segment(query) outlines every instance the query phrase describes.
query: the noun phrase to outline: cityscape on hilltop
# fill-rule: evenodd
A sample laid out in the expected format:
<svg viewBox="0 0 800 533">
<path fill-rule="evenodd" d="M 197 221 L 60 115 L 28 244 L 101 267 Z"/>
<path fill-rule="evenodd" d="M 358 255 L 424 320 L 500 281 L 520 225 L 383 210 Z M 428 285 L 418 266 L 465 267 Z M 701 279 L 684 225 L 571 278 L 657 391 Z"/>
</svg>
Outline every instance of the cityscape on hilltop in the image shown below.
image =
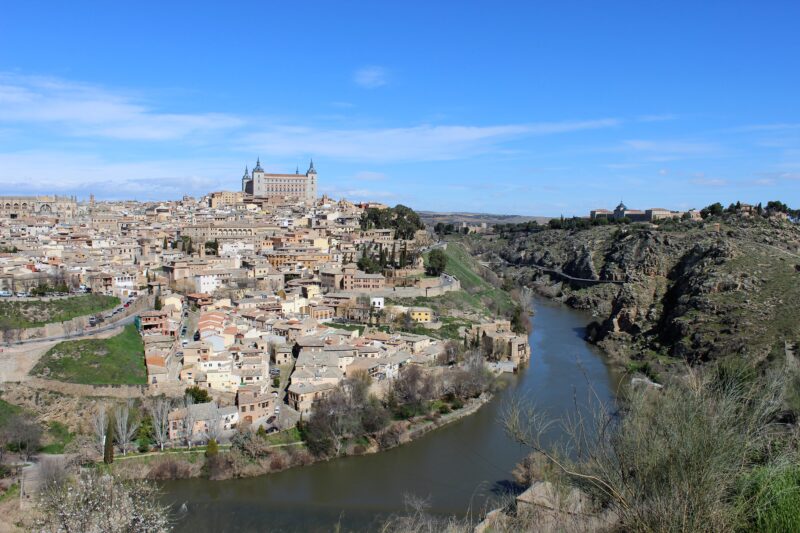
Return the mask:
<svg viewBox="0 0 800 533">
<path fill-rule="evenodd" d="M 4 2 L 0 19 L 0 533 L 567 533 L 800 533 L 800 2 L 580 2 L 364 2 L 69 2 Z"/>
</svg>

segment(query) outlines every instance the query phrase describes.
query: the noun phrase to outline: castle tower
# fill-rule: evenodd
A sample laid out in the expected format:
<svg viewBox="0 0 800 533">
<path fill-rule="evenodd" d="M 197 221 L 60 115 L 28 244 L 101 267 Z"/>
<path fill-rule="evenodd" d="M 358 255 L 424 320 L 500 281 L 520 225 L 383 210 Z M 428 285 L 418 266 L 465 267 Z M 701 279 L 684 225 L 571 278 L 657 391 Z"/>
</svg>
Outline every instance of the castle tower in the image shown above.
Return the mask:
<svg viewBox="0 0 800 533">
<path fill-rule="evenodd" d="M 306 189 L 306 194 L 305 201 L 311 203 L 315 202 L 317 197 L 317 175 L 312 158 L 310 161 L 310 165 L 308 170 L 306 174 L 308 181 L 308 185 Z"/>
<path fill-rule="evenodd" d="M 248 167 L 246 166 L 244 174 L 242 178 L 242 191 L 245 192 L 247 191 L 247 185 L 250 180 L 250 176 L 249 174 Z"/>
</svg>

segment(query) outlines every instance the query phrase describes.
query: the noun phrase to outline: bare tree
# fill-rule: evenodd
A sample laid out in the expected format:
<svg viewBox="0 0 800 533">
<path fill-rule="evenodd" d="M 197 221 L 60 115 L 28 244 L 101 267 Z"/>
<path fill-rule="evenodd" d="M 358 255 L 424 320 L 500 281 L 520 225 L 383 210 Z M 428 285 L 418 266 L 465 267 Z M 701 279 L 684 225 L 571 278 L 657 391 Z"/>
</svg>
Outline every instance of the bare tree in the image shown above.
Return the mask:
<svg viewBox="0 0 800 533">
<path fill-rule="evenodd" d="M 165 444 L 169 441 L 169 414 L 172 408 L 172 403 L 169 399 L 161 397 L 154 400 L 148 405 L 148 411 L 151 415 L 153 430 L 153 434 L 159 446 L 162 452 Z"/>
<path fill-rule="evenodd" d="M 29 460 L 39 448 L 42 432 L 41 428 L 38 423 L 18 415 L 11 420 L 8 424 L 8 432 L 7 436 L 8 442 L 14 444 L 17 448 L 25 461 Z"/>
<path fill-rule="evenodd" d="M 191 448 L 194 440 L 195 425 L 197 420 L 196 415 L 192 407 L 194 404 L 194 400 L 191 395 L 187 394 L 184 398 L 185 413 L 184 420 L 184 438 L 188 447 Z"/>
<path fill-rule="evenodd" d="M 219 443 L 222 432 L 222 414 L 219 408 L 215 402 L 213 402 L 212 412 L 208 420 L 207 419 L 206 435 L 207 441 L 212 439 Z"/>
<path fill-rule="evenodd" d="M 67 467 L 64 459 L 60 457 L 51 457 L 43 456 L 40 461 L 39 465 L 41 482 L 44 490 L 62 487 L 68 478 Z"/>
<path fill-rule="evenodd" d="M 117 441 L 124 455 L 126 454 L 133 437 L 138 429 L 139 425 L 139 421 L 132 416 L 131 407 L 131 403 L 129 402 L 118 407 L 115 411 L 115 425 Z"/>
<path fill-rule="evenodd" d="M 107 410 L 105 405 L 100 405 L 92 416 L 92 424 L 93 430 L 98 442 L 99 450 L 102 451 L 105 445 L 106 433 L 108 426 Z"/>
</svg>

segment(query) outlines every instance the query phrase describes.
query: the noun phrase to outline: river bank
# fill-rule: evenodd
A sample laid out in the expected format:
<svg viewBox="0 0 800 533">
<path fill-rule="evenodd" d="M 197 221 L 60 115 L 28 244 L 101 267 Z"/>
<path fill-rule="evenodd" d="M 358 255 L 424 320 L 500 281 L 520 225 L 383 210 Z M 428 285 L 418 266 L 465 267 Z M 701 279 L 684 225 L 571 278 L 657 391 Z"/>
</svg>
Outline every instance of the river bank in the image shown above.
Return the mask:
<svg viewBox="0 0 800 533">
<path fill-rule="evenodd" d="M 394 426 L 400 428 L 395 444 L 388 446 L 373 436 L 368 442 L 357 443 L 353 442 L 344 447 L 341 455 L 334 457 L 316 457 L 309 452 L 302 441 L 289 442 L 264 445 L 265 456 L 244 461 L 239 457 L 230 457 L 237 452 L 228 445 L 221 447 L 216 457 L 206 457 L 206 447 L 199 447 L 119 457 L 110 467 L 113 472 L 124 479 L 146 479 L 162 481 L 197 478 L 203 478 L 214 481 L 261 476 L 284 471 L 288 469 L 323 462 L 339 460 L 344 457 L 366 455 L 385 452 L 396 447 L 408 444 L 431 432 L 475 413 L 493 398 L 492 392 L 486 392 L 477 398 L 469 399 L 464 405 L 445 414 L 437 412 L 404 421 L 395 421 Z"/>
<path fill-rule="evenodd" d="M 229 531 L 330 531 L 338 524 L 346 531 L 368 531 L 377 529 L 389 515 L 405 513 L 407 497 L 425 500 L 428 512 L 439 516 L 480 517 L 517 490 L 511 480 L 511 472 L 528 451 L 508 437 L 498 422 L 508 402 L 520 398 L 530 401 L 556 419 L 574 413 L 576 404 L 582 413 L 588 413 L 590 401 L 614 402 L 622 376 L 608 365 L 606 357 L 596 348 L 583 340 L 583 331 L 591 316 L 539 297 L 534 297 L 533 331 L 529 336 L 532 350 L 532 361 L 517 374 L 500 377 L 505 386 L 475 412 L 422 435 L 407 444 L 382 452 L 319 462 L 303 468 L 293 468 L 263 476 L 215 481 L 197 478 L 162 482 L 164 501 L 179 508 L 186 503 L 186 512 L 181 514 L 175 525 L 176 532 Z M 561 428 L 554 426 L 547 436 L 548 442 L 562 437 Z"/>
</svg>

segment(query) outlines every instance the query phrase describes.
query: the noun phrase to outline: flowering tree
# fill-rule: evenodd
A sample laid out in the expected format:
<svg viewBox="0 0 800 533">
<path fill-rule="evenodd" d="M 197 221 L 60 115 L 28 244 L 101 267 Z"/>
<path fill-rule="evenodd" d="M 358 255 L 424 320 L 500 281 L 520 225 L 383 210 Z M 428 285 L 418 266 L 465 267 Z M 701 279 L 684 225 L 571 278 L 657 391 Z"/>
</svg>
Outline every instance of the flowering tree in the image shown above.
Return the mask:
<svg viewBox="0 0 800 533">
<path fill-rule="evenodd" d="M 143 481 L 124 482 L 117 478 L 91 471 L 81 473 L 73 482 L 47 484 L 41 493 L 37 504 L 40 515 L 35 524 L 35 530 L 47 533 L 65 532 L 98 533 L 114 532 L 139 533 L 162 533 L 170 530 L 168 508 L 160 503 L 158 492 L 154 485 Z"/>
</svg>

